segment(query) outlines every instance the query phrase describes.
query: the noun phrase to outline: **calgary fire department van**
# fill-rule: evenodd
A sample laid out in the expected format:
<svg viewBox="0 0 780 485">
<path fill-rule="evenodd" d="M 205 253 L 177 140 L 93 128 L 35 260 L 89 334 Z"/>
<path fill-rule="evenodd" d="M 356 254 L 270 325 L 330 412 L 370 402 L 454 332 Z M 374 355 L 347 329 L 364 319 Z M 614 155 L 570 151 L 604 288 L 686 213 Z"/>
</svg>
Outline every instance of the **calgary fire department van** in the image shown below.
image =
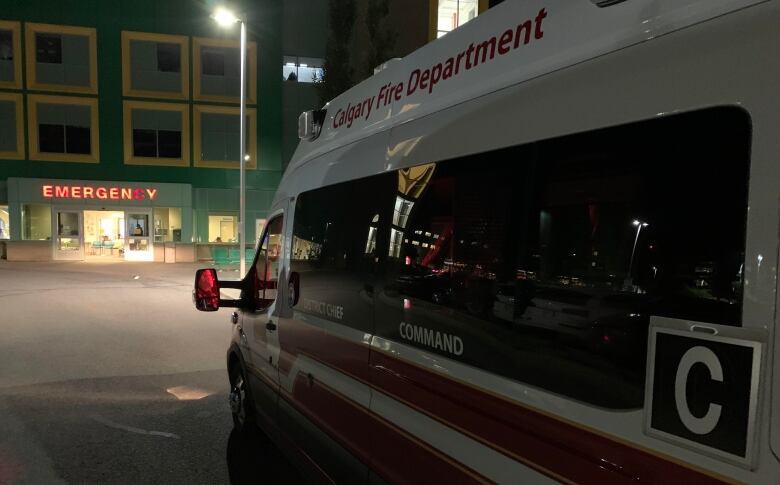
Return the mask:
<svg viewBox="0 0 780 485">
<path fill-rule="evenodd" d="M 233 340 L 227 355 L 232 409 L 238 429 L 255 422 L 307 472 L 333 482 L 668 483 L 780 483 L 780 378 L 777 281 L 780 216 L 780 1 L 736 0 L 507 0 L 473 21 L 385 68 L 316 111 L 302 114 L 299 125 L 302 141 L 282 180 L 253 264 L 242 282 L 218 282 L 215 270 L 200 270 L 196 276 L 195 299 L 199 310 L 235 307 Z M 223 299 L 219 287 L 241 288 L 239 300 Z"/>
</svg>

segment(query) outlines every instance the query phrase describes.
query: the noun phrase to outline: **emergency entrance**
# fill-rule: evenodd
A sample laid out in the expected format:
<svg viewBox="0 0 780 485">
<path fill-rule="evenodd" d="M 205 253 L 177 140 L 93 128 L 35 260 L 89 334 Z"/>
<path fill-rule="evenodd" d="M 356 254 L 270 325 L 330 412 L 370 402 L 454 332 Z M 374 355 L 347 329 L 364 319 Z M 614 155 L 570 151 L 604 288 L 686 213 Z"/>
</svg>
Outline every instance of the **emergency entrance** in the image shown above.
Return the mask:
<svg viewBox="0 0 780 485">
<path fill-rule="evenodd" d="M 154 239 L 151 234 L 152 209 L 138 208 L 127 210 L 81 210 L 54 208 L 52 219 L 55 225 L 54 230 L 57 235 L 54 250 L 54 260 L 125 261 L 150 261 L 154 259 L 153 247 Z"/>
</svg>

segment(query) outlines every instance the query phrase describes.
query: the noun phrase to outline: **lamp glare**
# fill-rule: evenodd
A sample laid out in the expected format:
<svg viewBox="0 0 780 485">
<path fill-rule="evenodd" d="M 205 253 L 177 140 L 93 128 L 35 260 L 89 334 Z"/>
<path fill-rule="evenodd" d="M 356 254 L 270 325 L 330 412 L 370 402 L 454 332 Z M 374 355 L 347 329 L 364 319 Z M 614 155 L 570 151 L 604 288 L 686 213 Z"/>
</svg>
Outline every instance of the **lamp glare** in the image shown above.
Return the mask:
<svg viewBox="0 0 780 485">
<path fill-rule="evenodd" d="M 224 27 L 228 27 L 234 24 L 240 20 L 230 11 L 224 8 L 218 8 L 211 17 L 221 26 Z"/>
</svg>

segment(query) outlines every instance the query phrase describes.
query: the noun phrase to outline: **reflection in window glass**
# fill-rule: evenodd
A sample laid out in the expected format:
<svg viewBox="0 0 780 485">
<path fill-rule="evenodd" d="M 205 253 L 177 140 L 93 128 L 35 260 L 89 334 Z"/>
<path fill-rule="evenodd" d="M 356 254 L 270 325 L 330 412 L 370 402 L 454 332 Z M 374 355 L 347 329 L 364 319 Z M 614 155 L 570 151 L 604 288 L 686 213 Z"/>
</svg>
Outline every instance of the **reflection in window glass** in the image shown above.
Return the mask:
<svg viewBox="0 0 780 485">
<path fill-rule="evenodd" d="M 208 218 L 209 225 L 208 236 L 208 242 L 221 243 L 238 242 L 238 217 L 233 215 L 209 215 Z"/>
<path fill-rule="evenodd" d="M 45 205 L 29 204 L 22 206 L 22 238 L 25 240 L 50 240 L 52 236 L 51 206 Z"/>
<path fill-rule="evenodd" d="M 618 127 L 475 155 L 438 164 L 403 225 L 400 215 L 389 232 L 391 257 L 384 296 L 377 299 L 377 333 L 512 378 L 596 405 L 611 408 L 636 408 L 643 402 L 647 331 L 651 315 L 740 326 L 750 132 L 748 115 L 736 108 L 718 108 Z M 398 334 L 400 321 L 462 338 L 465 351 L 458 356 L 434 342 Z"/>
<path fill-rule="evenodd" d="M 368 179 L 334 185 L 301 194 L 296 201 L 292 243 L 291 270 L 300 274 L 300 300 L 295 309 L 323 318 L 338 322 L 365 331 L 370 330 L 372 318 L 371 287 L 367 286 L 378 267 L 379 255 L 387 253 L 386 239 L 374 236 L 388 226 L 392 207 L 388 205 L 384 213 L 377 208 L 388 198 L 393 197 L 396 178 L 392 172 Z"/>
<path fill-rule="evenodd" d="M 277 298 L 279 273 L 280 268 L 283 243 L 283 217 L 277 217 L 270 222 L 267 232 L 260 243 L 257 258 L 254 266 L 255 298 L 257 309 L 264 309 L 271 305 Z"/>
<path fill-rule="evenodd" d="M 406 200 L 399 196 L 396 199 L 393 217 L 393 224 L 402 228 L 406 228 L 408 216 L 412 209 L 414 204 L 414 202 Z"/>
<path fill-rule="evenodd" d="M 0 206 L 0 239 L 10 239 L 10 221 L 9 210 L 8 206 Z"/>
</svg>

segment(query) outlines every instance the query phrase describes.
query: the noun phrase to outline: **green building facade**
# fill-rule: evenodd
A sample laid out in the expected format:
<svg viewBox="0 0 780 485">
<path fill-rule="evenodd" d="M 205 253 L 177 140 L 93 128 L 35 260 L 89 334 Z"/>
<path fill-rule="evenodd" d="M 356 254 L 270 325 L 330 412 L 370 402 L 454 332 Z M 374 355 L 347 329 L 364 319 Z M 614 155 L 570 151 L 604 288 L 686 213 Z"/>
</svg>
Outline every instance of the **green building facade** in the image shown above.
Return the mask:
<svg viewBox="0 0 780 485">
<path fill-rule="evenodd" d="M 238 240 L 239 130 L 239 28 L 222 29 L 209 17 L 215 3 L 199 0 L 4 0 L 0 21 L 0 256 L 18 260 L 113 258 L 165 261 L 189 261 L 208 258 L 214 248 Z M 247 54 L 247 242 L 254 241 L 268 210 L 282 171 L 282 79 L 280 75 L 282 1 L 256 0 L 237 7 L 247 22 L 248 49 Z"/>
</svg>

